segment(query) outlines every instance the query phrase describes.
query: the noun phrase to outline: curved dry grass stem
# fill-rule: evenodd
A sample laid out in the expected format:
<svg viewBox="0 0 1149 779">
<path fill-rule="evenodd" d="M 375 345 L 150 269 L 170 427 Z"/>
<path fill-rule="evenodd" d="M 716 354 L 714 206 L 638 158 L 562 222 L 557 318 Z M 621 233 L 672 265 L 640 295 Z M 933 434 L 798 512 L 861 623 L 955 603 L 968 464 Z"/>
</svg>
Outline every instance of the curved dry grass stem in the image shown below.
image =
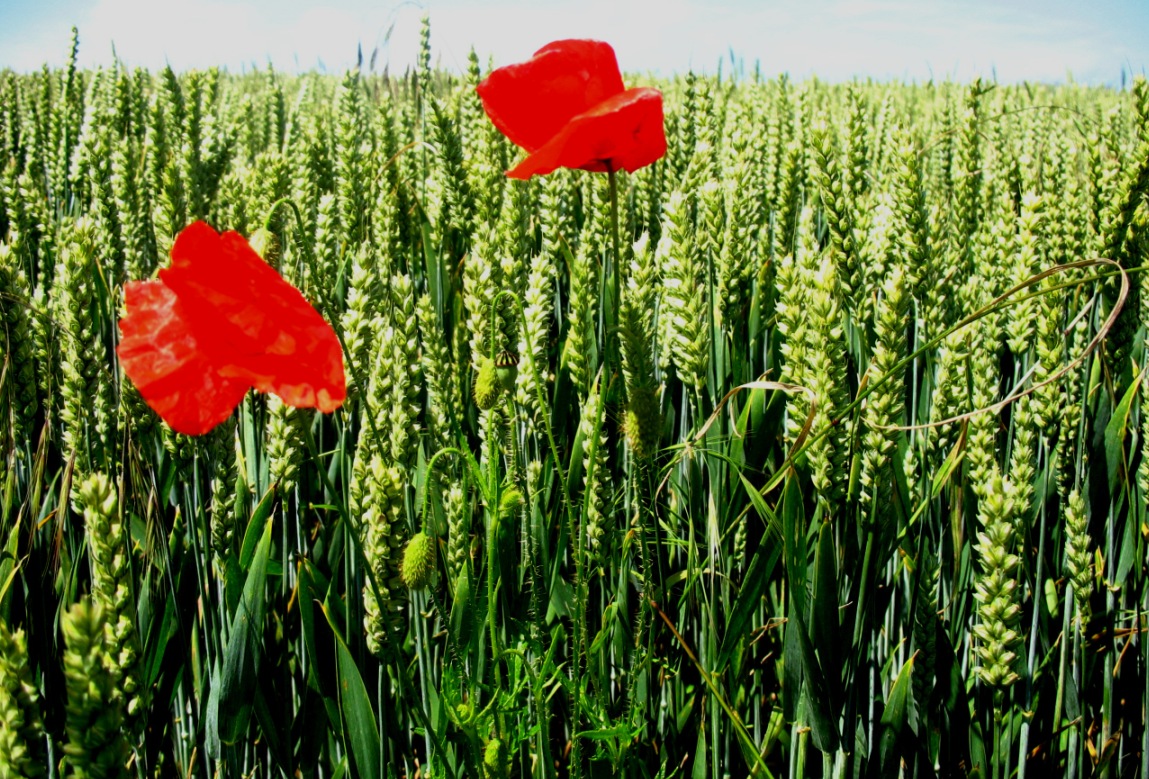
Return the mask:
<svg viewBox="0 0 1149 779">
<path fill-rule="evenodd" d="M 1044 271 L 1011 288 L 934 340 L 923 349 L 955 332 L 997 309 L 1000 303 L 1005 301 L 1016 292 L 1034 285 L 1050 275 L 1068 270 L 1105 265 L 1114 266 L 1121 278 L 1121 289 L 1112 309 L 1092 339 L 1078 356 L 1042 381 L 1024 390 L 1015 392 L 994 404 L 934 422 L 903 426 L 889 426 L 875 425 L 874 429 L 908 431 L 929 429 L 968 420 L 983 413 L 998 413 L 1012 402 L 1056 381 L 1080 365 L 1103 341 L 1115 323 L 1127 299 L 1129 292 L 1128 272 L 1115 261 L 1105 258 L 1099 258 L 1060 265 Z M 1033 373 L 1029 370 L 1015 386 L 1022 386 Z M 923 350 L 919 349 L 908 360 Z M 884 382 L 885 376 L 876 383 Z"/>
<path fill-rule="evenodd" d="M 739 385 L 727 392 L 719 402 L 707 420 L 688 442 L 682 447 L 682 451 L 687 451 L 702 438 L 717 418 L 728 401 L 742 390 L 766 390 L 781 391 L 791 394 L 800 392 L 806 395 L 810 402 L 810 407 L 805 420 L 779 472 L 783 471 L 793 460 L 796 455 L 801 452 L 812 427 L 818 408 L 818 400 L 815 393 L 810 388 L 800 385 L 759 379 Z M 667 474 L 660 483 L 655 493 L 656 500 L 668 481 L 671 472 L 683 455 L 679 454 L 666 468 Z M 738 433 L 736 421 L 732 416 L 732 426 L 735 431 L 735 437 L 743 437 Z"/>
</svg>

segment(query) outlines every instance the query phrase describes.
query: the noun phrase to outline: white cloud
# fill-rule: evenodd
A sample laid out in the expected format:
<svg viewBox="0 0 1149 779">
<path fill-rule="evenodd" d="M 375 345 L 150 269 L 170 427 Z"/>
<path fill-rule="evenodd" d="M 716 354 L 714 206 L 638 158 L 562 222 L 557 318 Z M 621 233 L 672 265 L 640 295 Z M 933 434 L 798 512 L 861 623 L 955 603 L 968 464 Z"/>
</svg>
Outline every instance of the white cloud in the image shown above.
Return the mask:
<svg viewBox="0 0 1149 779">
<path fill-rule="evenodd" d="M 171 0 L 100 0 L 79 23 L 82 61 L 109 62 L 111 47 L 115 47 L 117 55 L 129 65 L 159 67 L 166 62 L 179 70 L 215 62 L 232 62 L 243 51 L 266 47 L 266 40 L 260 33 L 259 17 L 254 6 L 246 3 L 230 3 L 217 0 L 195 0 L 191 2 L 175 2 Z"/>
<path fill-rule="evenodd" d="M 437 46 L 458 46 L 461 61 L 471 42 L 481 52 L 493 51 L 502 64 L 524 58 L 539 45 L 555 37 L 594 36 L 612 41 L 624 69 L 674 72 L 690 67 L 712 71 L 722 59 L 727 67 L 731 50 L 751 68 L 757 59 L 767 74 L 787 71 L 797 76 L 814 75 L 835 80 L 867 75 L 913 79 L 950 76 L 963 80 L 995 71 L 1000 80 L 1061 80 L 1069 70 L 1083 79 L 1115 79 L 1124 61 L 1145 63 L 1145 53 L 1123 46 L 1103 15 L 1074 20 L 1038 4 L 995 5 L 987 2 L 925 2 L 905 0 L 809 0 L 803 3 L 711 3 L 681 0 L 654 5 L 640 0 L 590 0 L 581 4 L 546 4 L 525 8 L 510 0 L 495 1 L 479 9 L 464 8 L 437 15 L 431 5 L 433 34 Z"/>
<path fill-rule="evenodd" d="M 728 70 L 731 51 L 750 67 L 759 60 L 766 75 L 781 72 L 839 80 L 855 76 L 894 77 L 920 80 L 950 76 L 962 80 L 996 71 L 999 80 L 1061 80 L 1069 70 L 1084 81 L 1115 81 L 1123 65 L 1140 71 L 1146 65 L 1146 50 L 1127 29 L 1113 23 L 1116 13 L 1085 14 L 1058 0 L 996 4 L 983 0 L 924 2 L 917 0 L 807 0 L 803 3 L 687 0 L 557 0 L 425 1 L 331 0 L 316 6 L 301 0 L 94 0 L 94 5 L 76 20 L 62 20 L 53 40 L 40 40 L 50 24 L 37 24 L 37 36 L 0 35 L 1 64 L 32 70 L 45 60 L 58 65 L 66 49 L 68 25 L 74 21 L 81 27 L 81 64 L 109 63 L 112 43 L 125 63 L 155 68 L 169 62 L 177 69 L 221 65 L 235 71 L 272 62 L 278 69 L 310 69 L 321 63 L 332 73 L 354 65 L 358 45 L 365 59 L 378 47 L 377 68 L 400 72 L 416 62 L 421 15 L 431 14 L 434 60 L 446 68 L 463 71 L 470 47 L 501 64 L 524 59 L 545 42 L 562 37 L 597 37 L 613 43 L 624 70 L 670 73 L 688 68 L 712 71 L 721 59 Z"/>
</svg>

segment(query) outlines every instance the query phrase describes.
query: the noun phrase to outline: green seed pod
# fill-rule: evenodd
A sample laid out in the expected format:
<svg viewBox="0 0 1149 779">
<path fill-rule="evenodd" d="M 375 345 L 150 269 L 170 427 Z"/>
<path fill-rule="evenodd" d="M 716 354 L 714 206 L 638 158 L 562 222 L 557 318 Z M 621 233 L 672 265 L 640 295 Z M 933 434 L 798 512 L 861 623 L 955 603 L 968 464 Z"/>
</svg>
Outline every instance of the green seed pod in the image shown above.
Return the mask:
<svg viewBox="0 0 1149 779">
<path fill-rule="evenodd" d="M 499 504 L 499 520 L 504 521 L 513 518 L 523 504 L 523 497 L 521 492 L 516 486 L 511 486 L 502 492 Z"/>
<path fill-rule="evenodd" d="M 497 738 L 491 738 L 484 748 L 483 766 L 485 776 L 489 779 L 501 779 L 508 775 L 506 743 Z"/>
<path fill-rule="evenodd" d="M 503 388 L 495 363 L 490 357 L 483 357 L 473 387 L 475 401 L 480 410 L 488 410 L 494 407 Z"/>
<path fill-rule="evenodd" d="M 507 350 L 501 350 L 497 356 L 495 362 L 495 366 L 498 379 L 504 390 L 513 394 L 517 378 L 518 372 L 517 366 L 519 359 L 517 355 Z"/>
<path fill-rule="evenodd" d="M 252 233 L 248 240 L 252 249 L 272 267 L 278 269 L 281 256 L 281 245 L 276 235 L 269 230 L 261 227 Z"/>
<path fill-rule="evenodd" d="M 435 563 L 436 547 L 436 542 L 434 538 L 421 531 L 412 536 L 404 550 L 401 566 L 401 574 L 404 584 L 411 590 L 421 589 L 427 586 L 432 582 L 436 569 Z"/>
</svg>

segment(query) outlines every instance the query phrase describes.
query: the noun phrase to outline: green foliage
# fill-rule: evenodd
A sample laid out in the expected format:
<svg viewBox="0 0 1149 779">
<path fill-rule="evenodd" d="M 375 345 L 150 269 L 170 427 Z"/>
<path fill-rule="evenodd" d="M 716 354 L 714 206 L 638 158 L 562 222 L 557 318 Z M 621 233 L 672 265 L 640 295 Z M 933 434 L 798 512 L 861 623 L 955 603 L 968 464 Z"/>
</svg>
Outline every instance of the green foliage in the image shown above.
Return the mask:
<svg viewBox="0 0 1149 779">
<path fill-rule="evenodd" d="M 494 359 L 489 356 L 481 358 L 479 369 L 474 379 L 473 390 L 475 403 L 478 408 L 485 411 L 494 407 L 503 391 L 503 385 L 499 378 Z"/>
<path fill-rule="evenodd" d="M 0 777 L 38 777 L 46 774 L 42 718 L 40 711 L 38 690 L 34 684 L 23 629 L 13 633 L 0 621 Z"/>
<path fill-rule="evenodd" d="M 128 776 L 127 761 L 129 750 L 121 729 L 123 710 L 116 685 L 117 677 L 105 638 L 105 612 L 101 606 L 84 600 L 73 604 L 64 617 L 62 625 L 66 649 L 62 660 L 67 696 L 67 742 L 64 746 L 65 759 L 71 768 L 71 776 L 96 779 Z"/>
<path fill-rule="evenodd" d="M 632 175 L 558 171 L 539 182 L 508 182 L 503 173 L 521 154 L 486 119 L 474 90 L 485 70 L 473 54 L 463 76 L 434 68 L 425 24 L 417 69 L 402 76 L 362 67 L 343 75 L 77 69 L 75 39 L 65 68 L 0 79 L 0 775 L 368 775 L 458 777 L 1013 775 L 1146 775 L 1146 532 L 1149 298 L 1135 284 L 1149 244 L 1149 90 L 935 82 L 919 86 L 699 76 L 641 80 L 664 90 L 669 146 L 666 158 Z M 223 425 L 200 439 L 172 434 L 118 370 L 115 348 L 124 285 L 164 266 L 174 236 L 193 218 L 243 232 L 342 334 L 351 393 L 343 408 L 326 417 L 253 393 Z"/>
<path fill-rule="evenodd" d="M 431 583 L 436 569 L 437 545 L 435 539 L 422 531 L 413 535 L 408 542 L 404 550 L 401 565 L 400 574 L 405 585 L 412 590 L 423 589 Z"/>
</svg>

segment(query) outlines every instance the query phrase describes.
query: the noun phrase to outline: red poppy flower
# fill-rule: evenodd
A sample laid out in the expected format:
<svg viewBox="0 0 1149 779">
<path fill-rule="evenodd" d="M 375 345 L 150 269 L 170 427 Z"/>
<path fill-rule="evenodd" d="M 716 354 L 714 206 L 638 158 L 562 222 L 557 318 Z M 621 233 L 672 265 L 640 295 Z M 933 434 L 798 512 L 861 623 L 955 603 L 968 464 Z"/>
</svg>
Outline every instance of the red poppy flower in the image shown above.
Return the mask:
<svg viewBox="0 0 1149 779">
<path fill-rule="evenodd" d="M 527 150 L 529 156 L 506 173 L 509 177 L 525 179 L 563 167 L 601 172 L 622 169 L 632 172 L 661 158 L 666 152 L 662 95 L 654 88 L 624 88 L 614 51 L 608 43 L 590 40 L 560 40 L 540 48 L 529 61 L 493 70 L 477 89 L 485 110 L 494 125 L 513 142 Z"/>
<path fill-rule="evenodd" d="M 316 407 L 328 414 L 345 400 L 346 386 L 341 348 L 333 329 L 293 286 L 260 258 L 241 235 L 231 231 L 220 234 L 203 222 L 192 223 L 179 234 L 171 250 L 171 266 L 159 272 L 159 280 L 127 283 L 125 290 L 126 316 L 119 321 L 122 337 L 117 351 L 122 366 L 147 403 L 177 432 L 193 435 L 206 433 L 229 416 L 250 387 L 277 395 L 294 407 Z"/>
</svg>

